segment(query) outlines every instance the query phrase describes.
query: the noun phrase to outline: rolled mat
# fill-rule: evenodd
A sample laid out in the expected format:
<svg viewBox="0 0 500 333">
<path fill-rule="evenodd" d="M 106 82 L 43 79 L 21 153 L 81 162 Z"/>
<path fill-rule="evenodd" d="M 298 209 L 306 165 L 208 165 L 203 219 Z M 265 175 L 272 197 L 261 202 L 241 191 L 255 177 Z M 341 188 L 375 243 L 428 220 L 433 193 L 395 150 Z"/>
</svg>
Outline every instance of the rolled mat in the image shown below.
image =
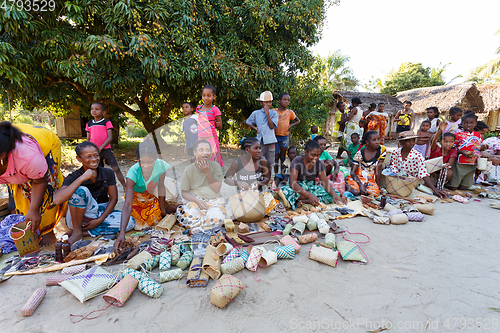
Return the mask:
<svg viewBox="0 0 500 333">
<path fill-rule="evenodd" d="M 451 197 L 453 198 L 452 199 L 458 202 L 466 204 L 469 200 L 468 199 L 463 197 L 460 195 L 455 195 Z"/>
<path fill-rule="evenodd" d="M 305 231 L 306 225 L 306 223 L 302 222 L 297 222 L 292 228 L 292 230 L 296 230 L 297 231 L 301 234 Z"/>
<path fill-rule="evenodd" d="M 87 264 L 82 264 L 80 265 L 65 267 L 66 268 L 62 269 L 61 274 L 65 274 L 74 275 L 82 272 L 86 270 L 87 268 Z"/>
<path fill-rule="evenodd" d="M 307 226 L 308 230 L 312 231 L 318 229 L 317 224 L 317 220 L 314 220 L 310 218 L 309 219 L 307 223 Z M 317 218 L 317 215 L 316 216 Z"/>
<path fill-rule="evenodd" d="M 333 248 L 336 248 L 336 239 L 335 234 L 331 233 L 327 233 L 325 236 L 325 244 Z"/>
<path fill-rule="evenodd" d="M 159 298 L 162 294 L 164 290 L 162 286 L 155 281 L 150 278 L 145 276 L 140 280 L 139 285 L 139 290 L 143 293 L 152 298 Z"/>
<path fill-rule="evenodd" d="M 224 274 L 216 283 L 211 289 L 210 294 L 210 302 L 214 305 L 220 308 L 223 308 L 237 296 L 244 287 L 244 284 L 240 280 L 233 276 L 228 274 Z"/>
<path fill-rule="evenodd" d="M 165 251 L 161 253 L 159 257 L 159 270 L 161 271 L 165 271 L 170 269 L 171 267 L 171 256 L 170 252 L 166 251 Z"/>
<path fill-rule="evenodd" d="M 259 261 L 259 267 L 266 268 L 264 267 L 268 267 L 276 263 L 277 261 L 277 256 L 276 252 L 272 251 L 267 251 L 263 253 Z"/>
<path fill-rule="evenodd" d="M 181 256 L 180 245 L 178 244 L 176 244 L 172 246 L 171 251 L 171 265 L 176 265 Z"/>
<path fill-rule="evenodd" d="M 253 247 L 249 255 L 249 257 L 245 265 L 245 267 L 249 270 L 254 272 L 256 271 L 258 267 L 259 261 L 262 255 L 262 250 L 256 247 Z"/>
<path fill-rule="evenodd" d="M 140 281 L 146 274 L 140 271 L 134 270 L 130 268 L 125 268 L 122 272 L 121 276 L 122 276 L 123 279 L 126 275 L 130 275 L 133 277 L 137 280 Z"/>
<path fill-rule="evenodd" d="M 222 259 L 217 255 L 215 249 L 212 245 L 208 245 L 206 249 L 205 256 L 202 263 L 202 270 L 208 274 L 213 280 L 217 280 L 220 277 L 221 273 L 220 271 Z"/>
<path fill-rule="evenodd" d="M 183 270 L 180 268 L 176 268 L 176 269 L 165 271 L 160 272 L 159 277 L 160 284 L 161 283 L 168 282 L 174 280 L 180 279 L 183 275 Z"/>
<path fill-rule="evenodd" d="M 434 205 L 432 204 L 417 204 L 413 206 L 422 213 L 429 215 L 433 215 L 434 211 Z"/>
<path fill-rule="evenodd" d="M 103 296 L 104 301 L 114 306 L 122 307 L 126 301 L 137 287 L 139 283 L 139 281 L 131 275 L 127 275 L 116 285 Z"/>
<path fill-rule="evenodd" d="M 141 264 L 148 260 L 153 258 L 151 254 L 150 253 L 146 251 L 142 251 L 142 252 L 138 254 L 132 258 L 127 262 L 127 267 L 132 269 L 137 270 L 139 269 Z"/>
<path fill-rule="evenodd" d="M 223 264 L 233 260 L 239 257 L 240 256 L 239 249 L 235 248 L 233 248 L 227 255 L 223 260 L 222 263 Z"/>
<path fill-rule="evenodd" d="M 159 265 L 160 256 L 158 255 L 153 257 L 152 258 L 145 261 L 146 262 L 141 263 L 141 268 L 146 271 L 149 272 L 151 271 Z"/>
<path fill-rule="evenodd" d="M 317 261 L 328 265 L 332 267 L 336 267 L 337 265 L 339 252 L 335 250 L 331 249 L 328 249 L 322 246 L 315 244 L 313 244 L 310 249 L 309 254 L 309 259 Z"/>
<path fill-rule="evenodd" d="M 390 216 L 390 218 L 391 224 L 397 224 L 395 225 L 404 224 L 408 223 L 409 220 L 407 215 L 405 214 L 397 214 Z"/>
<path fill-rule="evenodd" d="M 289 235 L 293 227 L 294 226 L 290 223 L 286 225 L 283 231 L 283 234 L 284 236 Z"/>
<path fill-rule="evenodd" d="M 57 285 L 61 282 L 72 276 L 71 274 L 54 274 L 56 275 L 51 275 L 47 276 L 46 281 L 46 286 L 50 286 Z"/>
<path fill-rule="evenodd" d="M 221 270 L 222 274 L 233 274 L 242 270 L 245 268 L 245 264 L 242 258 L 238 257 L 228 262 L 222 264 L 221 266 Z"/>
<path fill-rule="evenodd" d="M 25 317 L 30 316 L 33 314 L 43 299 L 46 294 L 46 289 L 40 288 L 33 293 L 25 304 L 21 309 L 21 315 Z"/>
<path fill-rule="evenodd" d="M 298 240 L 300 244 L 305 244 L 313 242 L 317 240 L 318 239 L 318 235 L 315 233 L 310 233 L 308 234 L 302 235 L 298 237 Z"/>
<path fill-rule="evenodd" d="M 295 250 L 292 244 L 289 245 L 283 246 L 279 246 L 275 248 L 275 250 L 278 259 L 294 259 L 295 255 Z"/>
<path fill-rule="evenodd" d="M 294 248 L 296 254 L 299 253 L 300 249 L 300 245 L 290 236 L 289 235 L 280 239 L 281 244 L 284 245 L 292 245 Z"/>
<path fill-rule="evenodd" d="M 183 270 L 187 269 L 189 267 L 194 256 L 193 252 L 189 251 L 186 251 L 181 257 L 177 263 L 176 266 L 182 269 Z"/>
</svg>

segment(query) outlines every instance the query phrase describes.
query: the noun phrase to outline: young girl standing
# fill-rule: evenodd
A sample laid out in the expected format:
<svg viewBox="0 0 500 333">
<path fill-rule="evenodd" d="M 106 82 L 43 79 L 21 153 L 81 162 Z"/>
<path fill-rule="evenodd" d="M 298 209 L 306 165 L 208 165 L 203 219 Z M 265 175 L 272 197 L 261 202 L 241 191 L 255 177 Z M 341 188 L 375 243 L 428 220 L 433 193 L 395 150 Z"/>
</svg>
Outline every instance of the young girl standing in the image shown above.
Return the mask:
<svg viewBox="0 0 500 333">
<path fill-rule="evenodd" d="M 198 123 L 198 136 L 199 140 L 203 139 L 207 140 L 212 148 L 212 153 L 209 160 L 217 161 L 221 167 L 224 166 L 221 156 L 218 136 L 216 131 L 222 129 L 221 113 L 219 108 L 212 104 L 216 97 L 216 90 L 214 86 L 210 85 L 206 85 L 202 91 L 202 99 L 204 104 L 197 107 Z"/>
<path fill-rule="evenodd" d="M 444 132 L 450 132 L 454 134 L 459 133 L 461 124 L 462 120 L 461 119 L 463 115 L 463 110 L 458 107 L 451 107 L 449 111 L 449 117 L 450 121 L 448 122 Z"/>
<path fill-rule="evenodd" d="M 428 117 L 428 118 L 424 120 L 429 120 L 431 123 L 430 129 L 427 131 L 430 133 L 435 133 L 439 130 L 440 120 L 438 119 L 439 113 L 439 111 L 437 107 L 430 107 L 426 109 L 426 110 Z"/>
</svg>

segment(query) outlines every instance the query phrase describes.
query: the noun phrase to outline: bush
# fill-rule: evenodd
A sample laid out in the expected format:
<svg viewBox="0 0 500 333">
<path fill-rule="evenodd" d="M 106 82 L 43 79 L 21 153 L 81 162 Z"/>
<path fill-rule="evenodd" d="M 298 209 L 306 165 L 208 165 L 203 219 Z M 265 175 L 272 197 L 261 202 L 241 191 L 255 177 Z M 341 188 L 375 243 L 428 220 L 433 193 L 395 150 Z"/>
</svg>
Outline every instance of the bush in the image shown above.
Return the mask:
<svg viewBox="0 0 500 333">
<path fill-rule="evenodd" d="M 140 125 L 133 124 L 127 126 L 126 129 L 128 136 L 132 138 L 139 138 L 146 137 L 148 134 L 147 130 L 140 126 Z"/>
</svg>

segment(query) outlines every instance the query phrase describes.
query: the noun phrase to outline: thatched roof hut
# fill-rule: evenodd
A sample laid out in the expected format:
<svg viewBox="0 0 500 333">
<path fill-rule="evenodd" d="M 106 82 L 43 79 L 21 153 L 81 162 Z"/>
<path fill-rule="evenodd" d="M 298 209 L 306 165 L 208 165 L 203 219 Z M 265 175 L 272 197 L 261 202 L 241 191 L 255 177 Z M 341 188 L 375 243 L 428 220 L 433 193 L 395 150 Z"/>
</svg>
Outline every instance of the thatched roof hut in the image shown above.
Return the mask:
<svg viewBox="0 0 500 333">
<path fill-rule="evenodd" d="M 499 119 L 500 107 L 500 84 L 485 84 L 483 85 L 478 85 L 477 87 L 479 91 L 483 101 L 484 105 L 484 111 L 488 114 L 487 119 L 487 123 L 492 131 L 496 130 L 500 130 L 500 123 Z"/>
<path fill-rule="evenodd" d="M 351 91 L 333 91 L 333 107 L 330 113 L 330 115 L 325 124 L 322 131 L 323 135 L 331 135 L 333 131 L 333 127 L 335 123 L 335 119 L 334 115 L 337 110 L 335 104 L 340 101 L 344 102 L 346 106 L 350 105 L 352 98 L 358 97 L 362 100 L 361 109 L 366 111 L 371 103 L 379 104 L 380 103 L 385 103 L 385 107 L 384 111 L 388 113 L 392 119 L 397 112 L 403 109 L 403 104 L 396 98 L 390 95 L 367 92 Z"/>
<path fill-rule="evenodd" d="M 477 113 L 484 113 L 484 104 L 475 82 L 467 82 L 461 84 L 438 86 L 414 89 L 397 93 L 397 98 L 402 102 L 408 100 L 412 102 L 412 106 L 411 108 L 415 114 L 425 114 L 428 107 L 435 106 L 441 111 L 439 112 L 447 113 L 451 107 L 457 106 L 463 109 L 464 111 L 470 109 Z"/>
<path fill-rule="evenodd" d="M 373 103 L 377 104 L 382 102 L 385 103 L 385 111 L 392 115 L 392 114 L 396 114 L 399 110 L 403 109 L 403 104 L 395 97 L 390 95 L 367 92 L 349 91 L 333 91 L 333 97 L 335 101 L 334 105 L 339 101 L 343 102 L 348 106 L 351 102 L 352 98 L 356 97 L 360 98 L 362 102 L 361 107 L 364 110 L 368 109 L 369 105 Z"/>
</svg>

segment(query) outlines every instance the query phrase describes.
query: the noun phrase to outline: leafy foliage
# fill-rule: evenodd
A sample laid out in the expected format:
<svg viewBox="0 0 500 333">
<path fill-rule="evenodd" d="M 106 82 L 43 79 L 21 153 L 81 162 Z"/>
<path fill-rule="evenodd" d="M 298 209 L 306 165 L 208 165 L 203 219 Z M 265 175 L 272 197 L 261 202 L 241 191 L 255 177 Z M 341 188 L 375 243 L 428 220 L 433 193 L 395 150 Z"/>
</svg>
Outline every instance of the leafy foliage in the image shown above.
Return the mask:
<svg viewBox="0 0 500 333">
<path fill-rule="evenodd" d="M 340 50 L 336 50 L 332 53 L 329 53 L 326 59 L 319 57 L 317 59 L 319 68 L 317 70 L 321 71 L 320 80 L 320 86 L 327 87 L 332 90 L 353 90 L 360 83 L 355 77 L 353 71 L 347 64 L 350 58 L 349 56 L 343 55 L 341 54 Z"/>
<path fill-rule="evenodd" d="M 4 89 L 9 89 L 16 99 L 22 99 L 32 106 L 51 108 L 54 113 L 70 112 L 70 105 L 78 105 L 88 110 L 90 102 L 97 100 L 117 107 L 141 120 L 147 131 L 151 132 L 171 119 L 173 109 L 185 100 L 198 101 L 202 86 L 210 83 L 219 89 L 216 104 L 222 109 L 224 118 L 238 121 L 248 116 L 254 108 L 255 99 L 262 90 L 277 91 L 293 84 L 296 74 L 305 69 L 314 61 L 308 47 L 318 41 L 328 5 L 336 0 L 291 0 L 286 2 L 274 0 L 147 0 L 143 1 L 127 0 L 102 1 L 90 0 L 77 0 L 69 1 L 55 0 L 55 11 L 39 12 L 20 10 L 14 6 L 0 12 L 0 82 Z"/>
<path fill-rule="evenodd" d="M 384 86 L 379 93 L 395 95 L 399 92 L 416 88 L 444 85 L 445 83 L 442 76 L 446 66 L 433 70 L 428 67 L 423 67 L 421 63 L 407 63 L 400 64 L 398 71 L 388 74 L 385 81 Z"/>
</svg>

